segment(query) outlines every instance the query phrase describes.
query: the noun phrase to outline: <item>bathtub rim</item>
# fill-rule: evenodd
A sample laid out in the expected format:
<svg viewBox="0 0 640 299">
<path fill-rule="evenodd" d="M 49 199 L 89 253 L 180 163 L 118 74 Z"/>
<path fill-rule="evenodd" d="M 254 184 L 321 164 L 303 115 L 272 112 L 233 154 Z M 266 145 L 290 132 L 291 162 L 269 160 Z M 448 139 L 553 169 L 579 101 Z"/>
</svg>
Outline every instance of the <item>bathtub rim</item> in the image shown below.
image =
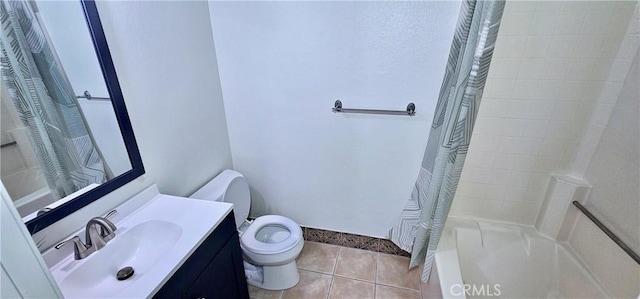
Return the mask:
<svg viewBox="0 0 640 299">
<path fill-rule="evenodd" d="M 46 208 L 53 209 L 79 196 L 85 193 L 90 190 L 100 186 L 100 184 L 92 183 L 91 184 L 77 191 L 50 204 L 45 206 L 40 209 L 22 217 L 22 218 L 25 223 L 39 216 L 36 214 L 41 210 Z M 46 191 L 50 194 L 50 190 L 45 186 Z M 37 192 L 42 191 L 38 190 Z M 42 194 L 45 195 L 47 194 Z"/>
<path fill-rule="evenodd" d="M 20 212 L 22 207 L 31 203 L 34 201 L 40 200 L 46 196 L 51 194 L 51 192 L 47 185 L 22 197 L 14 201 L 13 200 L 14 205 Z M 33 213 L 32 211 L 31 213 L 27 213 L 25 216 Z"/>
</svg>

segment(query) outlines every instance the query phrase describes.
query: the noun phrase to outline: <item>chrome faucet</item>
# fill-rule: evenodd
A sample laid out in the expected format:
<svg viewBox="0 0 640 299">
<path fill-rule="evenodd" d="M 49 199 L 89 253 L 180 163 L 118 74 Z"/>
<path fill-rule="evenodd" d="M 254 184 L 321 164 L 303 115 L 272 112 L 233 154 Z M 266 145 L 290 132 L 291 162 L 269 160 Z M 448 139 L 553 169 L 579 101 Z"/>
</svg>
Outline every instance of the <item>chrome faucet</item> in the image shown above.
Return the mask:
<svg viewBox="0 0 640 299">
<path fill-rule="evenodd" d="M 87 257 L 96 251 L 102 248 L 111 240 L 115 237 L 115 232 L 117 228 L 111 221 L 107 219 L 117 211 L 113 210 L 104 217 L 94 217 L 88 221 L 85 230 L 85 240 L 86 244 L 83 243 L 77 235 L 56 245 L 55 248 L 58 249 L 67 244 L 73 242 L 74 246 L 74 256 L 76 260 L 79 260 Z"/>
<path fill-rule="evenodd" d="M 92 248 L 96 251 L 104 247 L 109 241 L 115 237 L 115 233 L 116 227 L 112 222 L 105 218 L 101 217 L 94 217 L 88 221 L 85 231 L 85 238 L 86 246 Z"/>
</svg>

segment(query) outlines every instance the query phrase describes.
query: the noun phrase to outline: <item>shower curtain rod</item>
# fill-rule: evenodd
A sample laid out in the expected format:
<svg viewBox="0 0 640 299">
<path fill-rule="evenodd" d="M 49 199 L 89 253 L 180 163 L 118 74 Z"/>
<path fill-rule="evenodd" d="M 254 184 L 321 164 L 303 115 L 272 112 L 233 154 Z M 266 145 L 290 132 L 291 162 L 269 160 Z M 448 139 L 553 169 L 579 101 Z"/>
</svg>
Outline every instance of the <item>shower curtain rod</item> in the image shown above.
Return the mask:
<svg viewBox="0 0 640 299">
<path fill-rule="evenodd" d="M 0 145 L 0 148 L 2 148 L 13 145 L 17 145 L 17 142 L 15 141 L 10 141 L 12 142 L 8 142 Z"/>
<path fill-rule="evenodd" d="M 640 256 L 632 250 L 629 246 L 610 230 L 599 220 L 589 211 L 582 205 L 577 201 L 573 201 L 572 203 L 599 228 L 613 241 L 624 251 L 637 263 L 640 264 Z"/>
<path fill-rule="evenodd" d="M 75 96 L 78 98 L 84 98 L 88 100 L 97 100 L 106 101 L 110 101 L 111 99 L 107 97 L 93 97 L 89 91 L 87 90 L 85 90 L 82 96 Z"/>
</svg>

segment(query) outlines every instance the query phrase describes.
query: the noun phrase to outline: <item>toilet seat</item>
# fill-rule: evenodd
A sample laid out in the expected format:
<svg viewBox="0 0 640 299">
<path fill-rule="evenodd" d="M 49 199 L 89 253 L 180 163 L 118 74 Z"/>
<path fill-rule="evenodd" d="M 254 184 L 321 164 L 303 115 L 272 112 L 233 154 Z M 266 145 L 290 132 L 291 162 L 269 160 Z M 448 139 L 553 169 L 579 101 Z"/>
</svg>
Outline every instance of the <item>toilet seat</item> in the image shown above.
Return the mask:
<svg viewBox="0 0 640 299">
<path fill-rule="evenodd" d="M 243 234 L 240 239 L 243 248 L 253 253 L 260 254 L 275 254 L 283 252 L 295 247 L 302 239 L 302 231 L 299 225 L 289 218 L 277 215 L 267 215 L 256 218 Z M 262 242 L 256 239 L 256 235 L 258 231 L 268 225 L 281 226 L 290 232 L 288 237 L 280 242 L 274 243 L 268 243 Z"/>
</svg>

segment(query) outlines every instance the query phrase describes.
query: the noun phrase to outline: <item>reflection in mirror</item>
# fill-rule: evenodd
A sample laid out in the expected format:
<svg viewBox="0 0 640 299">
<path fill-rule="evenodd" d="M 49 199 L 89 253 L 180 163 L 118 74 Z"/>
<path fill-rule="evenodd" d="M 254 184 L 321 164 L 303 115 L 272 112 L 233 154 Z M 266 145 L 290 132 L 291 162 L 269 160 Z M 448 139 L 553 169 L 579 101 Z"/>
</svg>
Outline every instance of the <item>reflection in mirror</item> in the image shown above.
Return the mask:
<svg viewBox="0 0 640 299">
<path fill-rule="evenodd" d="M 0 57 L 1 83 L 1 178 L 23 219 L 27 221 L 60 205 L 132 169 L 130 160 L 96 53 L 80 1 L 1 1 L 0 14 L 1 25 L 0 44 L 3 50 Z"/>
</svg>

